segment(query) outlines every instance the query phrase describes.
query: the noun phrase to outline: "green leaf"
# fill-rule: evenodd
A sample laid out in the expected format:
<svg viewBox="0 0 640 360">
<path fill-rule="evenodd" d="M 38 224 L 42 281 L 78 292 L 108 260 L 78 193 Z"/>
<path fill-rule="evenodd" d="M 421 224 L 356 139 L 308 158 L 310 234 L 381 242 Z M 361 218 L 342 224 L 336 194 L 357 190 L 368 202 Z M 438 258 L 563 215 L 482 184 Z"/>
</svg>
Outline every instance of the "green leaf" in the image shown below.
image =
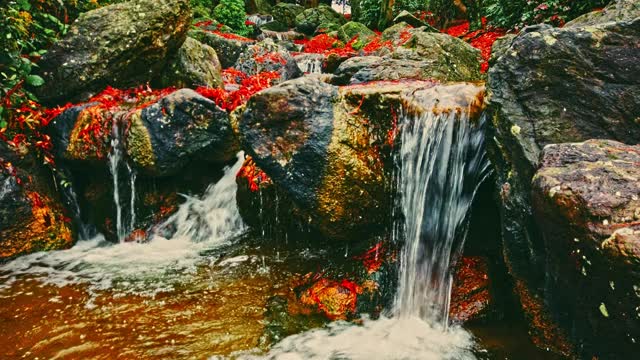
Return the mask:
<svg viewBox="0 0 640 360">
<path fill-rule="evenodd" d="M 37 87 L 42 86 L 44 83 L 44 79 L 41 77 L 37 75 L 28 75 L 26 79 L 26 83 L 32 86 Z"/>
</svg>

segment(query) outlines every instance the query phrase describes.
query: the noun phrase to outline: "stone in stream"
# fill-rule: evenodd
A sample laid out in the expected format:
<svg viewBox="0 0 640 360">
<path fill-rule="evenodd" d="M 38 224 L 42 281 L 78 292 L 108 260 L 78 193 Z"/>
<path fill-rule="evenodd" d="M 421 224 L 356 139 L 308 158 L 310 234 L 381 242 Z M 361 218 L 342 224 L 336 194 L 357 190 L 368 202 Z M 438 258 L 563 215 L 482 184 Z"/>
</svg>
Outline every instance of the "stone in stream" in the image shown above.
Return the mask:
<svg viewBox="0 0 640 360">
<path fill-rule="evenodd" d="M 545 300 L 562 310 L 561 323 L 570 324 L 574 335 L 583 348 L 583 352 L 600 358 L 633 356 L 638 350 L 637 337 L 640 332 L 640 238 L 640 146 L 631 146 L 608 140 L 589 140 L 583 143 L 554 144 L 544 147 L 541 157 L 541 166 L 534 177 L 532 188 L 535 219 L 541 231 L 547 256 L 545 265 L 549 278 L 545 287 L 547 294 Z"/>
<path fill-rule="evenodd" d="M 541 228 L 534 223 L 531 207 L 531 180 L 538 167 L 541 150 L 546 144 L 583 141 L 595 138 L 610 139 L 636 145 L 640 140 L 640 74 L 640 47 L 634 45 L 640 41 L 640 18 L 631 12 L 618 21 L 598 23 L 593 22 L 581 27 L 579 21 L 563 28 L 553 28 L 543 25 L 529 28 L 500 47 L 499 54 L 488 74 L 489 116 L 493 124 L 488 150 L 497 175 L 497 186 L 501 203 L 502 231 L 505 261 L 511 275 L 515 277 L 516 288 L 530 324 L 534 340 L 542 347 L 566 354 L 573 353 L 573 348 L 567 342 L 567 334 L 572 331 L 573 324 L 553 322 L 553 317 L 569 310 L 547 303 L 543 286 L 558 274 L 545 268 L 550 258 L 544 242 Z M 614 6 L 629 2 L 619 1 L 607 8 L 606 13 Z M 598 19 L 598 14 L 587 18 Z"/>
<path fill-rule="evenodd" d="M 65 249 L 73 246 L 74 236 L 70 222 L 67 218 L 61 205 L 61 200 L 50 181 L 52 175 L 46 170 L 32 153 L 24 153 L 24 149 L 17 149 L 10 146 L 5 141 L 0 141 L 0 261 L 29 253 L 41 251 Z"/>
<path fill-rule="evenodd" d="M 217 55 L 214 49 L 192 38 L 188 37 L 178 51 L 168 60 L 168 63 L 161 77 L 161 85 L 164 87 L 172 86 L 181 88 L 186 87 L 194 88 L 201 86 L 212 88 L 222 87 L 221 65 Z"/>
<path fill-rule="evenodd" d="M 431 82 L 374 83 L 341 88 L 325 83 L 322 76 L 305 76 L 265 90 L 253 96 L 244 108 L 239 109 L 231 118 L 244 149 L 252 156 L 257 165 L 295 206 L 294 214 L 299 214 L 312 227 L 331 239 L 346 241 L 356 244 L 375 235 L 384 233 L 389 225 L 390 214 L 391 174 L 393 166 L 392 153 L 398 119 L 402 106 L 402 93 L 419 90 L 426 97 L 441 97 L 441 109 L 471 109 L 473 117 L 477 115 L 476 105 L 482 102 L 483 86 L 468 84 L 459 84 L 436 86 Z"/>
<path fill-rule="evenodd" d="M 50 48 L 39 63 L 40 72 L 46 83 L 37 89 L 38 98 L 45 103 L 50 104 L 83 101 L 110 85 L 116 87 L 131 87 L 144 84 L 156 78 L 164 68 L 168 57 L 181 47 L 184 41 L 191 21 L 191 13 L 188 0 L 134 0 L 108 6 L 84 13 L 72 24 L 67 34 Z"/>
</svg>

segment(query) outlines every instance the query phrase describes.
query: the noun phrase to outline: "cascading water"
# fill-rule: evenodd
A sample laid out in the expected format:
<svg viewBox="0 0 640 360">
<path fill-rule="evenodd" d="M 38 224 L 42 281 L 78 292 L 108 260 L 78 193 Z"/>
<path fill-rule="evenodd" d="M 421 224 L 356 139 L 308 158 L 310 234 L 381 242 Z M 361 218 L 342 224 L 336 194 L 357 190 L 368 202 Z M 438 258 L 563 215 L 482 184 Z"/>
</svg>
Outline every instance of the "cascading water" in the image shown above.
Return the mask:
<svg viewBox="0 0 640 360">
<path fill-rule="evenodd" d="M 471 109 L 438 110 L 438 96 L 428 96 L 419 92 L 403 95 L 405 105 L 399 122 L 401 143 L 396 156 L 396 211 L 392 237 L 403 245 L 400 261 L 398 290 L 393 309 L 376 321 L 363 317 L 362 327 L 345 322 L 334 322 L 327 328 L 314 330 L 289 337 L 274 346 L 266 357 L 270 359 L 397 359 L 474 359 L 472 338 L 470 334 L 458 326 L 448 328 L 448 312 L 452 280 L 451 269 L 455 259 L 461 252 L 465 236 L 467 215 L 477 188 L 488 173 L 488 163 L 485 158 L 483 129 L 484 117 L 474 122 L 470 117 Z"/>
<path fill-rule="evenodd" d="M 113 197 L 116 213 L 116 235 L 119 242 L 123 242 L 128 234 L 135 229 L 136 216 L 135 203 L 136 197 L 135 190 L 135 186 L 137 175 L 135 171 L 126 161 L 123 157 L 123 133 L 119 123 L 119 117 L 115 117 L 112 125 L 111 148 L 108 156 L 109 170 L 112 176 L 113 186 Z M 125 171 L 129 181 L 127 185 L 120 182 L 121 174 Z M 121 193 L 121 187 L 129 186 L 129 193 L 124 192 L 124 197 Z M 129 196 L 129 201 L 127 205 L 125 196 Z"/>
<path fill-rule="evenodd" d="M 488 163 L 484 152 L 483 117 L 473 124 L 467 111 L 450 110 L 443 113 L 436 113 L 430 110 L 436 108 L 438 99 L 411 99 L 421 110 L 405 109 L 400 137 L 401 145 L 396 157 L 397 173 L 397 185 L 396 210 L 400 211 L 399 221 L 394 224 L 393 239 L 404 244 L 400 259 L 399 284 L 395 302 L 395 315 L 402 317 L 416 316 L 436 323 L 446 328 L 448 324 L 448 316 L 452 282 L 452 266 L 456 257 L 460 255 L 466 233 L 466 220 L 475 193 L 488 172 Z"/>
<path fill-rule="evenodd" d="M 303 73 L 310 74 L 320 74 L 322 71 L 322 67 L 324 60 L 324 56 L 320 54 L 302 54 L 296 56 L 295 59 L 296 63 Z"/>
</svg>

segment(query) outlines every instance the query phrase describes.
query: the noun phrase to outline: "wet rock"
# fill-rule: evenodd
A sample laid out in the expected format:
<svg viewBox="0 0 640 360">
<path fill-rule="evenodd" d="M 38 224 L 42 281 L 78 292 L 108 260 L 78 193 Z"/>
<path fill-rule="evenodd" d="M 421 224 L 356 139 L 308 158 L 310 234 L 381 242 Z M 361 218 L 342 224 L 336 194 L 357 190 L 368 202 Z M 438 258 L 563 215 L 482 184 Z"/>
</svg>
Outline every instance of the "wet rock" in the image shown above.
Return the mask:
<svg viewBox="0 0 640 360">
<path fill-rule="evenodd" d="M 401 23 L 405 23 L 415 28 L 424 27 L 429 32 L 438 32 L 438 30 L 434 28 L 425 22 L 419 19 L 407 11 L 403 10 L 394 18 L 393 23 L 396 24 Z"/>
<path fill-rule="evenodd" d="M 486 318 L 490 313 L 494 301 L 491 291 L 491 286 L 489 278 L 489 272 L 488 259 L 481 257 L 462 257 L 456 266 L 451 297 L 450 315 L 450 319 L 455 322 L 465 322 L 479 320 Z"/>
<path fill-rule="evenodd" d="M 134 0 L 108 6 L 81 14 L 73 24 L 64 38 L 53 45 L 39 62 L 40 72 L 45 80 L 45 84 L 37 89 L 38 96 L 41 101 L 51 104 L 72 101 L 82 101 L 109 85 L 116 87 L 131 87 L 146 83 L 159 75 L 165 66 L 168 57 L 180 47 L 184 41 L 191 19 L 191 13 L 188 0 Z"/>
<path fill-rule="evenodd" d="M 221 65 L 217 55 L 214 49 L 192 38 L 188 37 L 178 51 L 170 58 L 161 80 L 162 87 L 174 86 L 179 88 L 188 87 L 194 88 L 200 86 L 215 88 L 222 86 Z"/>
<path fill-rule="evenodd" d="M 198 30 L 193 30 L 188 35 L 211 47 L 215 50 L 221 65 L 224 69 L 235 66 L 239 56 L 254 42 L 227 38 L 210 32 Z"/>
<path fill-rule="evenodd" d="M 335 30 L 346 22 L 345 18 L 330 7 L 331 6 L 321 5 L 320 6 L 307 9 L 297 15 L 295 19 L 295 25 L 297 30 L 308 35 L 312 35 L 317 32 L 321 28 L 328 28 L 337 26 Z"/>
<path fill-rule="evenodd" d="M 340 40 L 346 43 L 353 39 L 353 38 L 357 36 L 359 41 L 365 42 L 376 35 L 376 34 L 365 25 L 361 23 L 350 21 L 343 25 L 338 29 L 337 35 Z"/>
<path fill-rule="evenodd" d="M 41 164 L 33 154 L 25 153 L 8 145 L 4 141 L 0 141 L 0 260 L 11 258 L 21 255 L 41 251 L 65 249 L 73 246 L 74 236 L 70 222 L 66 217 L 61 206 L 61 200 L 50 181 L 51 175 Z"/>
<path fill-rule="evenodd" d="M 293 28 L 296 23 L 296 16 L 304 11 L 304 7 L 300 5 L 296 4 L 286 3 L 282 2 L 274 6 L 271 11 L 274 20 L 284 25 L 288 28 Z"/>
<path fill-rule="evenodd" d="M 638 285 L 640 281 L 640 146 L 631 146 L 609 140 L 590 140 L 583 143 L 549 145 L 544 148 L 541 157 L 541 166 L 533 180 L 533 204 L 536 222 L 541 230 L 546 252 L 546 271 L 548 275 L 545 301 L 562 310 L 559 321 L 566 326 L 571 326 L 572 334 L 585 357 L 620 358 L 631 356 L 638 351 L 637 337 L 640 333 Z"/>
<path fill-rule="evenodd" d="M 282 46 L 277 44 L 270 39 L 266 39 L 249 47 L 241 54 L 236 63 L 235 68 L 250 76 L 255 75 L 261 72 L 278 72 L 281 76 L 281 80 L 287 80 L 302 76 L 302 73 L 292 55 Z"/>
<path fill-rule="evenodd" d="M 417 32 L 402 46 L 397 48 L 393 51 L 392 58 L 399 60 L 403 60 L 423 62 L 422 66 L 426 68 L 425 72 L 431 73 L 432 77 L 440 80 L 457 81 L 478 81 L 482 79 L 480 72 L 480 52 L 464 41 L 446 34 L 436 33 Z"/>
<path fill-rule="evenodd" d="M 131 114 L 125 145 L 126 151 L 134 166 L 137 170 L 149 175 L 158 176 L 164 176 L 176 174 L 190 162 L 196 159 L 221 163 L 232 160 L 237 149 L 227 113 L 221 109 L 213 102 L 188 89 L 183 89 L 161 98 L 158 102 Z"/>
<path fill-rule="evenodd" d="M 111 151 L 115 124 L 120 130 L 122 143 L 134 169 L 149 176 L 165 176 L 175 174 L 192 162 L 224 162 L 232 159 L 237 147 L 227 114 L 213 102 L 188 89 L 182 89 L 163 96 L 146 98 L 142 96 L 133 103 L 125 102 L 107 106 L 101 103 L 90 103 L 69 108 L 51 122 L 49 129 L 59 159 L 79 165 L 84 164 L 106 168 L 107 157 Z"/>
<path fill-rule="evenodd" d="M 594 138 L 606 138 L 636 145 L 640 140 L 640 123 L 636 120 L 640 115 L 640 78 L 634 75 L 640 72 L 640 65 L 636 60 L 640 55 L 640 48 L 634 46 L 640 37 L 640 18 L 628 21 L 604 23 L 582 27 L 553 28 L 544 26 L 530 28 L 510 41 L 489 71 L 488 79 L 489 111 L 493 124 L 491 138 L 496 138 L 495 142 L 489 142 L 489 153 L 496 170 L 498 190 L 500 194 L 504 255 L 509 272 L 523 284 L 520 289 L 527 288 L 528 296 L 519 291 L 521 297 L 544 302 L 543 285 L 554 275 L 545 269 L 548 258 L 540 228 L 535 224 L 531 212 L 531 180 L 538 166 L 541 150 L 546 144 L 583 141 Z M 558 315 L 567 309 L 539 305 L 529 308 L 545 308 Z M 531 327 L 535 335 L 539 322 Z M 565 324 L 564 331 L 570 332 L 570 325 Z M 549 328 L 562 328 L 550 324 Z M 545 346 L 553 348 L 553 343 Z"/>
<path fill-rule="evenodd" d="M 464 100 L 482 94 L 482 88 L 470 85 L 437 88 L 432 82 L 377 83 L 341 88 L 328 84 L 320 76 L 305 76 L 262 91 L 252 98 L 234 120 L 243 147 L 253 158 L 256 163 L 300 210 L 306 222 L 330 239 L 356 242 L 384 232 L 389 224 L 392 162 L 391 153 L 394 142 L 399 110 L 402 105 L 401 94 L 406 91 L 426 90 L 425 96 L 441 96 L 443 107 L 467 109 L 470 104 Z M 455 99 L 445 96 L 449 91 L 459 97 Z"/>
</svg>

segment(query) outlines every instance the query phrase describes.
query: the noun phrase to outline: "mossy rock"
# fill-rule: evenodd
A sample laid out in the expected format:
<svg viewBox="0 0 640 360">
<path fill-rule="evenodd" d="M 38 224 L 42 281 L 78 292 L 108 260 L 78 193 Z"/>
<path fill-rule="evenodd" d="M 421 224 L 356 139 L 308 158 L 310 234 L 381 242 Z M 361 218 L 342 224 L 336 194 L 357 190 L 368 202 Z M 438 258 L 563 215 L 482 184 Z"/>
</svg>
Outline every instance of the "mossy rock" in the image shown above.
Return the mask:
<svg viewBox="0 0 640 360">
<path fill-rule="evenodd" d="M 108 85 L 119 88 L 128 88 L 148 83 L 159 75 L 165 67 L 168 57 L 182 46 L 191 23 L 191 13 L 188 0 L 134 0 L 107 6 L 81 14 L 63 38 L 51 46 L 38 64 L 40 73 L 45 80 L 44 85 L 36 89 L 40 100 L 48 104 L 53 104 L 87 100 L 92 95 L 102 90 Z"/>
<path fill-rule="evenodd" d="M 360 40 L 365 42 L 369 39 L 377 35 L 365 25 L 358 22 L 351 21 L 339 27 L 337 34 L 338 38 L 344 42 L 348 42 L 352 39 L 357 36 L 359 41 Z"/>
<path fill-rule="evenodd" d="M 346 21 L 343 15 L 338 13 L 330 7 L 325 5 L 321 5 L 317 7 L 307 9 L 297 15 L 295 19 L 295 25 L 297 30 L 308 35 L 312 35 L 317 32 L 321 25 L 326 27 L 330 24 L 335 24 L 339 26 L 343 25 Z"/>
<path fill-rule="evenodd" d="M 304 7 L 297 4 L 284 3 L 280 3 L 272 8 L 271 13 L 275 21 L 285 25 L 287 28 L 291 28 L 295 26 L 296 22 L 296 16 L 304 11 Z"/>
<path fill-rule="evenodd" d="M 212 47 L 203 44 L 197 40 L 188 37 L 178 51 L 171 57 L 167 66 L 163 73 L 161 81 L 162 88 L 172 86 L 179 88 L 187 87 L 194 88 L 200 86 L 215 88 L 222 86 L 221 65 L 216 52 Z"/>
</svg>

